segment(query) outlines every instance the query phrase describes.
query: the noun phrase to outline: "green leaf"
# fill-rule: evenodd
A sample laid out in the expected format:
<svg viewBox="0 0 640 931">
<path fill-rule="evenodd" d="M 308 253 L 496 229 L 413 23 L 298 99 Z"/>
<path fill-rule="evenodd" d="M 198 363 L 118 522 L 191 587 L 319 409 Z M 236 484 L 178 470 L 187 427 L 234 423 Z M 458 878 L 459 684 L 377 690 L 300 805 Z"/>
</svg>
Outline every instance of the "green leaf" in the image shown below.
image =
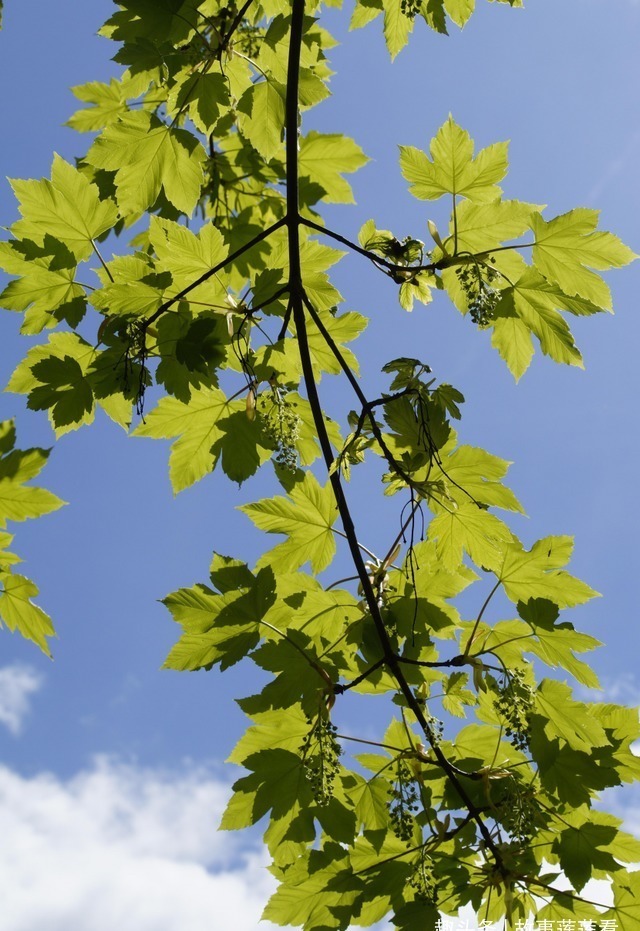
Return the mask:
<svg viewBox="0 0 640 931">
<path fill-rule="evenodd" d="M 98 188 L 93 184 L 78 170 L 56 155 L 52 167 L 51 180 L 32 181 L 14 180 L 10 183 L 18 200 L 22 219 L 13 224 L 11 231 L 16 238 L 28 239 L 42 246 L 46 236 L 51 236 L 68 246 L 78 260 L 89 258 L 93 250 L 93 241 L 115 225 L 118 217 L 116 206 L 110 199 L 100 199 Z"/>
<path fill-rule="evenodd" d="M 354 372 L 358 374 L 359 368 L 358 359 L 350 349 L 346 348 L 346 343 L 353 341 L 363 332 L 368 323 L 368 319 L 353 310 L 339 315 L 325 310 L 317 312 L 321 322 L 347 363 Z M 335 375 L 340 374 L 342 369 L 334 354 L 314 322 L 311 319 L 308 323 L 308 332 L 309 346 L 315 370 Z"/>
<path fill-rule="evenodd" d="M 163 602 L 185 632 L 171 650 L 165 662 L 164 667 L 183 671 L 209 668 L 218 661 L 224 669 L 240 660 L 259 643 L 261 632 L 260 623 L 268 609 L 275 602 L 275 580 L 272 571 L 267 568 L 260 571 L 256 577 L 251 579 L 251 587 L 243 587 L 218 595 L 205 586 L 198 585 L 191 589 L 182 589 L 166 597 Z"/>
<path fill-rule="evenodd" d="M 171 397 L 162 398 L 156 407 L 134 431 L 134 435 L 155 438 L 178 438 L 172 446 L 169 465 L 171 483 L 175 494 L 187 488 L 213 470 L 221 457 L 224 472 L 235 481 L 241 482 L 255 473 L 260 464 L 270 458 L 272 451 L 264 446 L 258 423 L 247 418 L 244 400 L 232 401 L 218 388 L 204 387 L 193 391 L 187 403 Z"/>
<path fill-rule="evenodd" d="M 384 15 L 383 31 L 387 47 L 392 60 L 396 57 L 399 52 L 405 47 L 408 42 L 409 36 L 413 29 L 413 19 L 404 14 L 402 7 L 402 0 L 382 0 Z"/>
<path fill-rule="evenodd" d="M 229 344 L 226 323 L 220 315 L 200 316 L 194 320 L 189 313 L 181 312 L 163 316 L 157 323 L 157 344 L 162 358 L 155 373 L 156 381 L 164 385 L 167 391 L 183 402 L 189 404 L 192 389 L 198 389 L 204 385 L 211 388 L 217 381 L 217 368 L 225 363 Z"/>
<path fill-rule="evenodd" d="M 571 689 L 566 684 L 545 678 L 539 685 L 535 695 L 535 709 L 545 718 L 544 730 L 549 738 L 558 737 L 565 740 L 572 749 L 588 752 L 594 747 L 605 747 L 608 743 L 606 734 L 600 723 L 590 712 L 586 704 L 574 701 L 571 697 Z"/>
<path fill-rule="evenodd" d="M 90 82 L 70 88 L 76 97 L 91 106 L 76 111 L 65 124 L 78 132 L 90 132 L 97 131 L 125 116 L 128 111 L 127 100 L 136 97 L 148 87 L 148 80 L 139 76 L 124 75 L 121 79 L 111 78 L 108 84 L 97 81 Z"/>
<path fill-rule="evenodd" d="M 337 134 L 323 134 L 312 131 L 301 139 L 299 161 L 300 176 L 320 185 L 325 191 L 323 200 L 332 203 L 354 203 L 353 193 L 349 184 L 341 175 L 354 172 L 369 161 L 359 146 L 351 138 Z"/>
<path fill-rule="evenodd" d="M 335 641 L 352 624 L 363 615 L 355 597 L 344 589 L 325 590 L 318 580 L 304 573 L 277 573 L 278 601 L 272 608 L 269 615 L 270 622 L 279 628 L 299 631 L 318 644 L 320 651 L 324 649 L 324 645 Z"/>
<path fill-rule="evenodd" d="M 389 823 L 388 807 L 389 803 L 389 785 L 385 780 L 376 778 L 366 779 L 353 772 L 350 777 L 354 780 L 354 784 L 349 793 L 355 805 L 356 814 L 360 824 L 365 832 L 387 831 Z"/>
<path fill-rule="evenodd" d="M 78 361 L 71 356 L 67 355 L 63 357 L 50 356 L 34 364 L 31 369 L 40 384 L 30 392 L 28 404 L 30 408 L 37 410 L 51 410 L 53 421 L 56 427 L 62 427 L 84 422 L 93 410 L 93 394 Z"/>
<path fill-rule="evenodd" d="M 300 812 L 301 803 L 308 807 L 313 799 L 303 771 L 300 758 L 297 754 L 279 748 L 275 749 L 264 749 L 246 758 L 242 764 L 252 771 L 250 775 L 242 778 L 233 785 L 234 794 L 223 815 L 220 826 L 220 830 L 233 830 L 255 824 L 270 810 L 273 821 L 286 820 L 289 825 Z"/>
<path fill-rule="evenodd" d="M 453 433 L 447 444 L 440 452 L 441 463 L 438 467 L 448 495 L 460 505 L 469 503 L 471 499 L 486 505 L 523 513 L 523 508 L 511 490 L 505 486 L 500 481 L 507 473 L 510 463 L 479 448 L 464 445 L 456 447 L 456 437 Z M 434 480 L 438 477 L 433 469 L 430 477 Z"/>
<path fill-rule="evenodd" d="M 444 567 L 450 571 L 457 569 L 462 563 L 463 552 L 467 552 L 476 565 L 490 569 L 497 569 L 501 562 L 504 547 L 511 538 L 510 531 L 502 521 L 474 503 L 468 502 L 443 512 L 434 518 L 429 525 L 428 537 L 435 542 L 437 555 L 442 561 Z"/>
<path fill-rule="evenodd" d="M 502 193 L 497 184 L 505 175 L 507 170 L 507 143 L 498 143 L 481 150 L 474 159 L 474 146 L 469 134 L 456 124 L 450 115 L 430 144 L 431 159 L 423 152 L 412 146 L 400 146 L 400 163 L 403 177 L 411 183 L 410 192 L 420 200 L 433 200 L 447 194 L 466 197 L 474 201 L 485 202 L 494 200 Z"/>
<path fill-rule="evenodd" d="M 242 764 L 252 755 L 266 749 L 281 749 L 297 753 L 309 729 L 308 719 L 299 704 L 293 703 L 286 709 L 260 711 L 250 715 L 255 723 L 251 725 L 237 743 L 227 761 Z M 246 699 L 239 702 L 241 707 L 246 703 Z"/>
<path fill-rule="evenodd" d="M 455 672 L 446 678 L 444 682 L 444 696 L 442 700 L 443 706 L 445 710 L 457 717 L 465 717 L 464 707 L 470 705 L 476 705 L 476 697 L 473 692 L 465 688 L 469 678 L 467 673 Z"/>
<path fill-rule="evenodd" d="M 152 114 L 141 111 L 131 113 L 121 120 L 108 126 L 93 144 L 86 156 L 89 163 L 97 168 L 114 172 L 118 206 L 126 214 L 140 214 L 155 204 L 162 190 L 170 203 L 180 211 L 190 216 L 199 198 L 203 181 L 204 150 L 194 137 L 185 130 L 168 127 Z"/>
<path fill-rule="evenodd" d="M 554 845 L 554 851 L 559 857 L 564 872 L 576 890 L 581 891 L 593 874 L 593 870 L 600 871 L 615 872 L 619 866 L 607 849 L 616 836 L 617 830 L 613 824 L 599 823 L 599 813 L 588 810 L 579 821 L 575 816 L 571 819 L 571 823 L 560 835 Z"/>
<path fill-rule="evenodd" d="M 399 292 L 399 300 L 402 307 L 409 312 L 413 310 L 414 302 L 416 299 L 425 304 L 429 303 L 433 300 L 432 287 L 436 284 L 433 276 L 429 273 L 418 273 L 408 281 L 402 283 Z"/>
<path fill-rule="evenodd" d="M 0 592 L 0 618 L 9 629 L 13 631 L 17 630 L 22 636 L 36 643 L 47 656 L 52 656 L 47 641 L 47 637 L 56 636 L 50 617 L 30 599 L 38 594 L 38 588 L 32 581 L 21 575 L 11 575 L 5 572 L 0 572 L 0 581 L 4 589 Z"/>
<path fill-rule="evenodd" d="M 50 451 L 37 448 L 25 450 L 14 449 L 16 433 L 13 421 L 2 421 L 0 425 L 0 526 L 5 527 L 7 520 L 19 521 L 40 516 L 59 508 L 64 502 L 55 495 L 44 489 L 23 484 L 39 474 L 47 460 Z M 21 561 L 19 557 L 7 550 L 13 539 L 11 534 L 0 532 L 0 627 L 3 621 L 10 630 L 17 630 L 23 636 L 35 642 L 47 656 L 51 656 L 46 638 L 55 634 L 50 618 L 30 599 L 39 593 L 34 583 L 24 576 L 11 574 L 12 566 Z"/>
<path fill-rule="evenodd" d="M 353 10 L 349 26 L 350 30 L 358 29 L 363 27 L 376 18 L 382 12 L 383 8 L 382 0 L 357 0 Z"/>
<path fill-rule="evenodd" d="M 149 238 L 157 257 L 156 268 L 159 273 L 170 272 L 172 283 L 167 296 L 174 296 L 224 261 L 228 252 L 220 231 L 210 222 L 203 225 L 196 234 L 181 224 L 164 219 L 152 217 Z M 213 308 L 227 312 L 233 310 L 235 306 L 228 293 L 226 273 L 222 270 L 190 291 L 186 299 L 194 313 Z"/>
<path fill-rule="evenodd" d="M 284 88 L 272 79 L 268 79 L 250 86 L 239 103 L 239 126 L 244 136 L 265 160 L 269 161 L 281 153 L 284 146 L 282 142 L 285 118 Z"/>
<path fill-rule="evenodd" d="M 602 919 L 616 922 L 613 928 L 617 927 L 622 931 L 631 931 L 638 926 L 640 919 L 640 872 L 632 872 L 625 875 L 617 874 L 614 878 L 613 884 L 614 902 L 613 907 L 602 914 Z"/>
<path fill-rule="evenodd" d="M 16 435 L 15 420 L 6 420 L 4 421 L 0 421 L 0 455 L 4 455 L 10 452 L 15 447 Z"/>
<path fill-rule="evenodd" d="M 499 247 L 503 241 L 520 238 L 529 227 L 532 213 L 537 209 L 535 205 L 514 200 L 495 200 L 489 203 L 478 203 L 471 200 L 465 200 L 456 207 L 456 224 L 451 220 L 449 241 L 451 242 L 457 230 L 458 252 L 467 251 L 473 253 L 488 252 Z"/>
<path fill-rule="evenodd" d="M 48 410 L 50 419 L 57 435 L 61 435 L 82 425 L 93 422 L 96 403 L 103 407 L 109 415 L 116 419 L 115 414 L 109 403 L 112 398 L 98 398 L 94 401 L 92 365 L 100 355 L 90 344 L 74 333 L 54 333 L 46 344 L 31 348 L 24 361 L 16 368 L 7 386 L 8 390 L 29 395 L 27 403 L 31 409 Z"/>
<path fill-rule="evenodd" d="M 167 104 L 170 112 L 178 114 L 186 111 L 199 131 L 207 136 L 213 133 L 219 120 L 228 112 L 231 104 L 228 79 L 222 71 L 220 63 L 215 63 L 209 71 L 199 69 L 194 71 L 186 70 L 174 85 L 169 96 Z"/>
<path fill-rule="evenodd" d="M 515 540 L 504 545 L 503 550 L 504 556 L 500 567 L 495 573 L 502 583 L 507 597 L 514 602 L 527 602 L 532 598 L 548 599 L 560 608 L 569 607 L 584 603 L 599 594 L 587 585 L 559 568 L 567 563 L 571 555 L 573 543 L 571 537 L 545 537 L 534 544 L 530 551 L 525 550 L 520 542 Z"/>
<path fill-rule="evenodd" d="M 0 243 L 0 266 L 10 273 L 21 276 L 8 284 L 0 296 L 0 305 L 10 310 L 26 313 L 21 331 L 26 334 L 40 333 L 43 328 L 54 326 L 61 320 L 66 320 L 73 327 L 77 326 L 85 313 L 86 305 L 84 288 L 75 281 L 77 262 L 72 253 L 60 242 L 47 235 L 42 248 L 29 248 L 35 244 L 16 242 Z"/>
<path fill-rule="evenodd" d="M 558 286 L 549 282 L 531 267 L 513 286 L 504 290 L 496 312 L 498 316 L 495 322 L 497 336 L 494 343 L 508 363 L 514 375 L 518 378 L 526 368 L 533 352 L 530 343 L 526 336 L 526 330 L 538 338 L 542 351 L 558 362 L 583 367 L 582 359 L 568 325 L 557 310 L 564 310 L 581 315 L 596 313 L 602 309 L 586 300 L 565 295 Z M 504 339 L 510 336 L 515 336 L 517 341 L 515 350 L 510 350 Z M 518 329 L 522 324 L 522 336 L 523 346 L 528 348 L 519 349 Z"/>
<path fill-rule="evenodd" d="M 554 668 L 558 666 L 568 671 L 582 684 L 589 688 L 599 688 L 598 677 L 588 664 L 576 658 L 575 653 L 590 651 L 601 645 L 599 641 L 589 635 L 576 631 L 571 624 L 555 625 L 559 613 L 556 605 L 549 601 L 532 599 L 526 604 L 518 603 L 518 613 L 530 626 L 535 634 L 535 640 L 527 639 L 526 651 L 534 653 L 548 665 Z"/>
<path fill-rule="evenodd" d="M 332 527 L 337 517 L 337 511 L 330 482 L 322 488 L 312 473 L 307 472 L 301 482 L 295 485 L 288 498 L 278 496 L 252 504 L 240 506 L 240 510 L 247 514 L 258 528 L 269 533 L 284 533 L 289 538 L 278 545 L 262 558 L 258 565 L 271 565 L 277 570 L 285 569 L 291 571 L 310 561 L 313 572 L 320 572 L 331 563 L 336 550 Z"/>
<path fill-rule="evenodd" d="M 523 761 L 525 757 L 500 738 L 500 728 L 479 724 L 471 724 L 461 729 L 455 739 L 455 748 L 461 759 L 472 761 L 478 761 L 480 764 L 479 768 L 488 764 L 492 768 L 498 768 L 505 765 Z"/>
<path fill-rule="evenodd" d="M 462 28 L 473 14 L 475 7 L 475 0 L 444 0 L 444 6 L 447 13 L 456 24 Z"/>
<path fill-rule="evenodd" d="M 578 208 L 546 222 L 539 214 L 533 214 L 531 226 L 535 239 L 533 251 L 533 260 L 540 273 L 551 282 L 557 284 L 567 295 L 577 295 L 605 310 L 611 310 L 611 298 L 608 286 L 592 269 L 602 270 L 614 267 L 622 267 L 636 258 L 635 254 L 613 234 L 597 230 L 598 211 L 583 208 Z"/>
<path fill-rule="evenodd" d="M 328 842 L 322 850 L 311 850 L 288 868 L 278 889 L 271 898 L 263 913 L 262 918 L 281 925 L 289 925 L 326 931 L 346 927 L 345 922 L 336 916 L 341 914 L 347 916 L 353 915 L 352 907 L 359 898 L 362 880 L 354 874 L 349 863 L 348 853 L 338 844 Z"/>
<path fill-rule="evenodd" d="M 19 521 L 40 516 L 58 509 L 65 503 L 54 494 L 44 489 L 25 485 L 24 483 L 39 474 L 48 459 L 49 451 L 35 448 L 23 451 L 15 450 L 0 457 L 0 527 L 5 527 L 7 520 Z"/>
<path fill-rule="evenodd" d="M 517 382 L 527 370 L 535 352 L 529 329 L 525 323 L 517 317 L 514 309 L 513 315 L 497 316 L 493 323 L 491 340 L 492 344 L 506 363 L 511 373 Z"/>
</svg>

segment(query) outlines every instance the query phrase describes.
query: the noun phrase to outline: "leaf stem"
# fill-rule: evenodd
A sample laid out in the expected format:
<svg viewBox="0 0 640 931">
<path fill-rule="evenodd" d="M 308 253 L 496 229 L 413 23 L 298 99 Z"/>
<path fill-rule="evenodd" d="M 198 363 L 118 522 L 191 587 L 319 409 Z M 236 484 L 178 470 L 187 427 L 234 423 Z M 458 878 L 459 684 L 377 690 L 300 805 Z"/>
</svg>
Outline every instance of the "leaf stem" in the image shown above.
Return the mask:
<svg viewBox="0 0 640 931">
<path fill-rule="evenodd" d="M 456 194 L 452 195 L 453 200 L 452 211 L 454 234 L 454 254 L 458 254 L 458 224 L 457 211 Z"/>
<path fill-rule="evenodd" d="M 104 259 L 99 251 L 95 242 L 93 238 L 91 240 L 91 244 L 95 253 L 104 269 L 109 279 L 113 284 L 114 278 Z"/>
<path fill-rule="evenodd" d="M 483 615 L 488 605 L 501 583 L 499 578 L 496 583 L 488 595 L 483 604 L 477 617 L 473 628 L 466 645 L 463 656 L 468 658 L 470 649 Z"/>
<path fill-rule="evenodd" d="M 368 555 L 375 561 L 376 565 L 380 565 L 379 560 L 375 553 L 374 553 L 365 546 L 358 542 L 358 546 L 364 553 Z M 342 537 L 348 540 L 347 534 L 342 531 L 338 528 L 333 527 L 333 532 Z"/>
<path fill-rule="evenodd" d="M 337 360 L 368 417 L 371 425 L 371 430 L 378 444 L 383 455 L 393 472 L 410 488 L 415 488 L 416 484 L 400 465 L 389 449 L 385 441 L 381 430 L 370 409 L 371 405 L 361 389 L 349 365 L 318 314 L 305 293 L 303 293 L 303 300 L 310 316 Z"/>
<path fill-rule="evenodd" d="M 326 591 L 328 591 L 343 583 L 351 581 L 355 581 L 359 579 L 359 576 L 355 575 L 355 576 L 344 577 L 333 582 L 326 587 Z"/>
<path fill-rule="evenodd" d="M 337 733 L 336 736 L 339 739 L 363 744 L 389 750 L 395 753 L 404 753 L 406 748 L 401 748 L 383 743 L 370 740 Z"/>
</svg>

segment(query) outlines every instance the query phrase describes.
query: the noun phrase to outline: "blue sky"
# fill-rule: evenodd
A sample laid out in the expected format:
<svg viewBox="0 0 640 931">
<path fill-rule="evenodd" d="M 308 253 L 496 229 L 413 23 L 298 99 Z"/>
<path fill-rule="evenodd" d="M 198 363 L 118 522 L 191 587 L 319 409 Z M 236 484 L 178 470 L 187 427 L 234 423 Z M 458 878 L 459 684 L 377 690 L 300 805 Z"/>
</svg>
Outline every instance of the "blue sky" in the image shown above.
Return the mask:
<svg viewBox="0 0 640 931">
<path fill-rule="evenodd" d="M 256 687 L 243 671 L 188 675 L 159 671 L 174 636 L 173 622 L 157 600 L 177 587 L 205 579 L 211 550 L 255 557 L 261 543 L 234 505 L 263 495 L 259 479 L 238 490 L 217 473 L 174 500 L 167 477 L 167 444 L 129 438 L 105 418 L 57 443 L 42 482 L 71 504 L 54 515 L 16 529 L 16 547 L 59 631 L 52 664 L 7 631 L 0 632 L 0 820 L 6 839 L 0 859 L 0 900 L 8 904 L 1 931 L 104 931 L 117 925 L 121 931 L 204 931 L 212 926 L 210 902 L 225 903 L 238 931 L 254 928 L 268 880 L 254 868 L 263 856 L 257 843 L 214 833 L 228 783 L 236 774 L 221 767 L 244 724 L 231 699 Z M 480 145 L 509 138 L 512 167 L 505 186 L 506 195 L 549 205 L 550 216 L 578 206 L 602 208 L 602 223 L 640 252 L 638 48 L 640 5 L 632 0 L 532 0 L 524 11 L 484 2 L 465 31 L 445 39 L 418 28 L 409 47 L 390 65 L 377 24 L 347 36 L 344 15 L 330 10 L 327 24 L 343 43 L 332 54 L 334 97 L 310 114 L 305 128 L 353 135 L 373 160 L 352 180 L 358 206 L 327 209 L 327 219 L 351 238 L 370 215 L 383 227 L 426 240 L 426 219 L 446 224 L 438 206 L 411 201 L 397 166 L 396 142 L 424 147 L 450 111 Z M 605 596 L 575 613 L 575 625 L 607 642 L 594 661 L 610 699 L 638 702 L 636 592 L 638 565 L 637 419 L 638 265 L 611 277 L 617 316 L 574 321 L 587 370 L 561 368 L 538 355 L 517 388 L 489 341 L 443 300 L 407 315 L 397 306 L 393 286 L 356 257 L 339 265 L 336 280 L 351 307 L 373 318 L 362 344 L 364 384 L 375 386 L 381 363 L 398 355 L 418 355 L 467 396 L 460 438 L 514 461 L 509 480 L 529 514 L 512 525 L 528 544 L 546 533 L 575 533 L 577 550 L 571 569 Z M 7 0 L 0 49 L 1 178 L 48 176 L 53 150 L 69 159 L 85 150 L 88 142 L 62 125 L 76 107 L 69 86 L 115 74 L 111 44 L 93 35 L 113 8 L 109 2 Z M 373 509 L 363 483 L 352 488 L 361 539 L 379 550 L 396 527 L 393 511 Z M 0 417 L 17 416 L 19 446 L 54 444 L 45 417 L 26 410 L 20 397 L 0 395 Z M 17 320 L 5 311 L 0 318 L 0 377 L 4 383 L 29 344 L 17 335 Z M 9 185 L 0 182 L 0 225 L 8 225 L 17 213 Z M 638 823 L 633 794 L 626 813 Z M 180 903 L 189 900 L 193 914 L 181 915 Z M 340 394 L 327 385 L 331 406 Z M 74 839 L 60 850 L 60 835 Z"/>
</svg>

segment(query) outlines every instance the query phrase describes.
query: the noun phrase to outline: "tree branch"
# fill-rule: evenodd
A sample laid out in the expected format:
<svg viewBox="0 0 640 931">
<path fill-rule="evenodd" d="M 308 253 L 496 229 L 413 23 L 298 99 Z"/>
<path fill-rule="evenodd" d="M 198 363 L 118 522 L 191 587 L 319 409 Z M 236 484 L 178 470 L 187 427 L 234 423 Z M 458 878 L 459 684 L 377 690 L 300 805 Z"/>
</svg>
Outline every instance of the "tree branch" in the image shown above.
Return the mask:
<svg viewBox="0 0 640 931">
<path fill-rule="evenodd" d="M 303 301 L 312 319 L 340 365 L 369 419 L 372 432 L 381 450 L 384 457 L 392 470 L 410 488 L 414 488 L 419 495 L 420 490 L 415 482 L 402 468 L 389 449 L 378 424 L 371 412 L 372 406 L 362 391 L 351 369 L 337 345 L 324 325 L 320 317 L 304 292 L 303 293 Z"/>
<path fill-rule="evenodd" d="M 436 263 L 429 265 L 416 267 L 396 264 L 373 252 L 362 247 L 338 233 L 311 220 L 305 217 L 300 220 L 304 225 L 343 244 L 353 251 L 367 258 L 371 261 L 386 268 L 390 272 L 397 273 L 411 271 L 435 271 L 439 267 Z"/>
<path fill-rule="evenodd" d="M 362 585 L 364 595 L 382 650 L 385 661 L 397 682 L 398 686 L 430 745 L 435 758 L 441 765 L 460 798 L 473 817 L 488 849 L 492 852 L 497 868 L 503 876 L 508 874 L 505 864 L 479 809 L 470 797 L 452 766 L 437 743 L 423 711 L 403 673 L 391 645 L 373 587 L 362 558 L 355 529 L 339 475 L 331 469 L 334 458 L 318 394 L 309 347 L 305 316 L 305 297 L 301 271 L 299 226 L 303 221 L 299 213 L 298 188 L 299 184 L 298 167 L 299 76 L 305 0 L 292 0 L 292 10 L 285 107 L 287 203 L 286 223 L 289 235 L 290 305 L 297 336 L 304 381 L 320 445 L 353 561 Z M 357 389 L 357 395 L 367 402 L 349 369 L 350 379 Z"/>
<path fill-rule="evenodd" d="M 334 694 L 339 695 L 355 687 L 370 676 L 370 674 L 377 670 L 385 664 L 385 658 L 383 657 L 349 683 L 343 685 L 341 684 L 335 684 L 333 687 Z"/>
<path fill-rule="evenodd" d="M 184 298 L 193 290 L 223 269 L 253 247 L 265 239 L 278 229 L 284 226 L 287 218 L 282 218 L 258 234 L 245 244 L 192 282 L 176 295 L 166 301 L 152 314 L 146 320 L 142 321 L 141 326 L 144 331 L 166 311 L 170 309 L 173 305 Z"/>
<path fill-rule="evenodd" d="M 244 18 L 246 13 L 254 0 L 247 0 L 240 9 L 231 24 L 227 32 L 221 40 L 218 50 L 219 54 L 227 50 L 230 41 L 239 26 Z"/>
</svg>

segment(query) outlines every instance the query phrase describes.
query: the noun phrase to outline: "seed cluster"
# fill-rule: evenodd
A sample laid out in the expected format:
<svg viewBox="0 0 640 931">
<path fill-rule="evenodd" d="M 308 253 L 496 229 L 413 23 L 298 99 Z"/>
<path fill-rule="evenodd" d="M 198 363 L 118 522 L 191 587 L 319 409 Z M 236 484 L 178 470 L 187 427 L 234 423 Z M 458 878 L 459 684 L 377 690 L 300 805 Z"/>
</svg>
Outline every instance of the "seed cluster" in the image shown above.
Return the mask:
<svg viewBox="0 0 640 931">
<path fill-rule="evenodd" d="M 427 713 L 426 715 L 425 715 L 429 733 L 429 737 L 431 744 L 439 744 L 442 740 L 444 733 L 444 725 L 443 721 Z"/>
<path fill-rule="evenodd" d="M 142 417 L 144 413 L 144 405 L 148 371 L 146 364 L 147 358 L 146 335 L 144 328 L 138 322 L 131 322 L 126 325 L 127 346 L 124 356 L 124 372 L 123 379 L 125 392 L 129 390 L 132 375 L 138 365 L 138 378 L 135 393 L 135 399 L 136 413 Z"/>
<path fill-rule="evenodd" d="M 532 787 L 519 785 L 516 780 L 512 780 L 508 793 L 502 804 L 503 812 L 501 816 L 501 822 L 514 840 L 522 844 L 528 844 L 536 832 L 536 816 L 538 811 L 535 801 L 535 793 Z"/>
<path fill-rule="evenodd" d="M 479 327 L 487 327 L 494 318 L 495 309 L 500 297 L 500 290 L 493 287 L 493 284 L 499 276 L 499 272 L 495 268 L 475 262 L 475 263 L 459 267 L 456 272 L 460 284 L 467 298 L 470 317 Z"/>
<path fill-rule="evenodd" d="M 499 694 L 494 703 L 494 707 L 504 722 L 506 735 L 516 749 L 526 753 L 529 749 L 529 744 L 531 728 L 531 717 L 533 705 L 533 692 L 530 686 L 525 683 L 525 672 L 521 669 L 513 669 L 501 684 Z"/>
<path fill-rule="evenodd" d="M 426 904 L 436 905 L 438 888 L 434 872 L 434 866 L 432 858 L 427 853 L 423 847 L 414 865 L 413 871 L 409 880 L 409 885 L 415 890 L 416 898 Z"/>
<path fill-rule="evenodd" d="M 299 438 L 301 420 L 294 407 L 286 398 L 283 389 L 276 388 L 269 394 L 260 396 L 260 408 L 265 432 L 276 448 L 275 462 L 294 472 L 298 463 L 298 457 L 296 444 Z"/>
<path fill-rule="evenodd" d="M 413 840 L 415 820 L 414 812 L 418 810 L 419 797 L 417 788 L 406 760 L 400 757 L 396 761 L 396 778 L 391 790 L 391 798 L 389 806 L 389 812 L 392 828 L 396 836 L 410 846 Z"/>
<path fill-rule="evenodd" d="M 339 758 L 343 751 L 336 737 L 337 729 L 328 718 L 321 715 L 315 719 L 307 718 L 310 729 L 300 747 L 300 751 L 307 778 L 310 783 L 312 792 L 317 804 L 324 806 L 329 802 L 333 794 L 333 785 L 340 767 Z"/>
</svg>

